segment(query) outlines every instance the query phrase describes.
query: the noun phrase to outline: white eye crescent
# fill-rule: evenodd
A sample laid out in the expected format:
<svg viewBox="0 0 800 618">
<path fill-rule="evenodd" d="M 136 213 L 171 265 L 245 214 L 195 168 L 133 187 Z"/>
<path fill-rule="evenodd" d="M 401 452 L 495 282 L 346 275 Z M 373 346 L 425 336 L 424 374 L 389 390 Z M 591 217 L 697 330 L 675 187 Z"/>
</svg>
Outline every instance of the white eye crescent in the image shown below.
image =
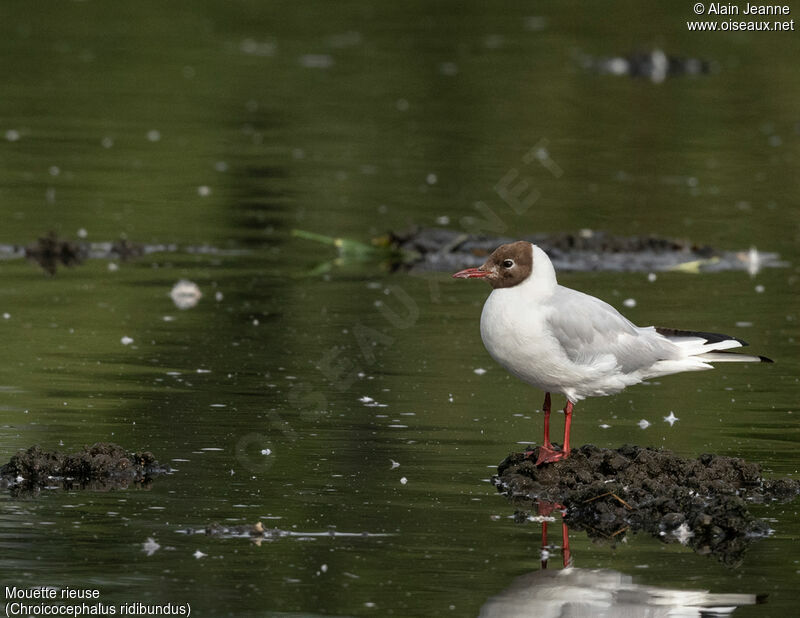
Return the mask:
<svg viewBox="0 0 800 618">
<path fill-rule="evenodd" d="M 502 262 L 502 266 L 505 268 L 510 268 L 514 266 L 514 261 L 510 259 L 506 259 Z"/>
</svg>

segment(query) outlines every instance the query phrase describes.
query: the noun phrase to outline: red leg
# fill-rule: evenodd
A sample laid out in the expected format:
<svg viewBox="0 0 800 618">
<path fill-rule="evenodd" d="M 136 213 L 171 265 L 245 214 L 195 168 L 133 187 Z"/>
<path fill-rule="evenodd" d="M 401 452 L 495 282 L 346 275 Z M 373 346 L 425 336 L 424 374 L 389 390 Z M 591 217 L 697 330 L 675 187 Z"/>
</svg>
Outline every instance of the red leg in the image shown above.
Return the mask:
<svg viewBox="0 0 800 618">
<path fill-rule="evenodd" d="M 571 423 L 574 404 L 568 400 L 565 409 L 565 422 L 564 445 L 561 450 L 557 450 L 550 444 L 549 437 L 549 413 L 545 410 L 545 427 L 546 435 L 545 442 L 539 449 L 539 455 L 536 462 L 536 466 L 546 463 L 551 463 L 565 459 L 569 456 L 570 450 L 569 442 L 570 438 Z"/>
<path fill-rule="evenodd" d="M 570 453 L 570 434 L 572 417 L 574 405 L 571 401 L 568 400 L 565 409 L 565 424 L 564 443 L 563 450 L 565 459 Z"/>
<path fill-rule="evenodd" d="M 572 565 L 570 546 L 569 548 L 568 528 L 566 524 L 564 523 L 563 518 L 564 515 L 562 513 L 562 551 L 563 567 L 566 568 Z"/>
<path fill-rule="evenodd" d="M 546 517 L 550 516 L 556 510 L 561 511 L 562 523 L 562 556 L 564 568 L 571 565 L 571 558 L 567 527 L 563 520 L 565 513 L 565 507 L 561 504 L 542 500 L 537 501 L 537 512 L 539 516 Z M 548 525 L 548 521 L 544 520 L 542 522 L 542 555 L 541 568 L 546 570 L 549 551 L 549 547 L 547 537 Z"/>
</svg>

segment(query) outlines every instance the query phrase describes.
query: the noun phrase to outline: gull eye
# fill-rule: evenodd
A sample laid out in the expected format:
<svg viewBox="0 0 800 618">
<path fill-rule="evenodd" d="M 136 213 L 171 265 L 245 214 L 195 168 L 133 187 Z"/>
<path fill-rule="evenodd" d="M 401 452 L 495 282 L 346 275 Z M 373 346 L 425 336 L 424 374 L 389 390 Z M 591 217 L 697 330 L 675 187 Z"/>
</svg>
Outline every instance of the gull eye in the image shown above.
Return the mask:
<svg viewBox="0 0 800 618">
<path fill-rule="evenodd" d="M 505 268 L 510 268 L 514 266 L 514 261 L 510 259 L 506 259 L 502 262 L 502 266 Z"/>
</svg>

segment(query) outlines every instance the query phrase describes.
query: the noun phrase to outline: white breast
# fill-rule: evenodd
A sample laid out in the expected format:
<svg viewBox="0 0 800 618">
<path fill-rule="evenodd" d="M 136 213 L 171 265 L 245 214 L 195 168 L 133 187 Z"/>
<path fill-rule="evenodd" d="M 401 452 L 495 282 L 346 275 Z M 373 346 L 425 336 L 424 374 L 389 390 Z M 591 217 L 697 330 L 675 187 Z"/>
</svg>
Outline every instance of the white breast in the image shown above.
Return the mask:
<svg viewBox="0 0 800 618">
<path fill-rule="evenodd" d="M 542 390 L 554 392 L 564 392 L 565 378 L 567 382 L 577 379 L 571 376 L 574 370 L 573 365 L 566 357 L 560 346 L 545 327 L 547 306 L 528 302 L 522 285 L 510 288 L 497 289 L 492 292 L 484 305 L 481 317 L 481 336 L 486 349 L 494 359 L 516 377 Z"/>
</svg>

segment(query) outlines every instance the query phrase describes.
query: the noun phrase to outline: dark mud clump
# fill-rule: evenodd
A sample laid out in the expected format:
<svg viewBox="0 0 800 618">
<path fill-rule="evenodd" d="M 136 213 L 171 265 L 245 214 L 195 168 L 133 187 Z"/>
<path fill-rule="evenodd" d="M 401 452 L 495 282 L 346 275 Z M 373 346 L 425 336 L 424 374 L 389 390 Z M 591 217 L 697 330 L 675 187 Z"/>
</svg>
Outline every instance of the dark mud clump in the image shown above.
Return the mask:
<svg viewBox="0 0 800 618">
<path fill-rule="evenodd" d="M 148 253 L 175 249 L 175 247 L 163 245 L 147 247 L 141 244 L 122 239 L 112 242 L 94 243 L 75 241 L 58 237 L 56 233 L 52 231 L 26 247 L 21 251 L 27 259 L 37 264 L 50 275 L 54 275 L 60 267 L 72 267 L 82 264 L 87 258 L 104 259 L 118 259 L 124 261 L 132 260 Z M 0 254 L 12 257 L 19 254 L 19 249 L 0 246 Z"/>
<path fill-rule="evenodd" d="M 25 248 L 25 257 L 38 264 L 48 273 L 52 275 L 57 271 L 58 266 L 64 266 L 68 267 L 79 265 L 87 257 L 88 253 L 86 246 L 72 241 L 59 239 L 55 232 L 50 232 L 47 236 L 41 237 L 34 243 Z"/>
<path fill-rule="evenodd" d="M 101 490 L 122 489 L 131 485 L 148 486 L 154 476 L 172 471 L 168 466 L 163 466 L 158 463 L 152 453 L 146 451 L 139 453 L 130 452 L 113 443 L 99 442 L 74 453 L 64 453 L 57 451 L 47 451 L 36 445 L 14 455 L 0 470 L 0 487 L 7 487 L 17 495 L 38 493 L 42 488 L 61 487 L 68 489 L 76 488 Z"/>
<path fill-rule="evenodd" d="M 536 451 L 528 458 L 523 454 L 513 454 L 500 464 L 494 483 L 518 506 L 532 506 L 533 501 L 556 504 L 565 508 L 564 521 L 573 529 L 585 530 L 593 538 L 620 541 L 628 531 L 645 531 L 667 542 L 678 542 L 691 547 L 699 553 L 710 553 L 728 565 L 737 565 L 750 542 L 769 533 L 768 524 L 749 513 L 748 504 L 791 500 L 800 493 L 800 481 L 789 479 L 767 480 L 762 477 L 760 466 L 740 459 L 706 454 L 696 459 L 684 459 L 668 451 L 627 445 L 615 450 L 586 445 L 574 450 L 566 461 L 535 467 Z M 518 514 L 523 521 L 527 514 L 523 511 Z"/>
</svg>

